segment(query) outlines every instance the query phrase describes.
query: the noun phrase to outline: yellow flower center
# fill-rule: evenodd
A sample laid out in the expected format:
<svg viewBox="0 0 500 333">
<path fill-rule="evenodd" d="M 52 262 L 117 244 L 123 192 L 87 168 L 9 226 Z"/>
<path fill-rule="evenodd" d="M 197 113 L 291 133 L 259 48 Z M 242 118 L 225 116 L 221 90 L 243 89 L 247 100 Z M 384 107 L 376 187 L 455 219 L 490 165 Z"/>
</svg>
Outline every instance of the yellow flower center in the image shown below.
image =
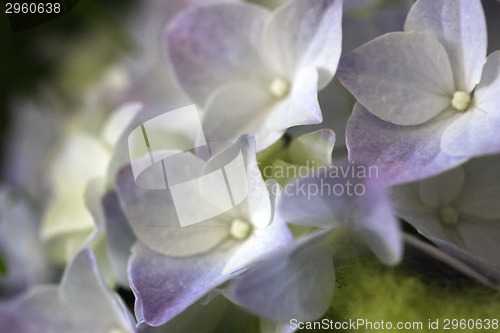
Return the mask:
<svg viewBox="0 0 500 333">
<path fill-rule="evenodd" d="M 286 80 L 282 78 L 275 78 L 271 83 L 269 87 L 269 89 L 272 95 L 277 98 L 282 98 L 289 94 L 290 87 L 290 83 Z"/>
<path fill-rule="evenodd" d="M 453 97 L 451 103 L 453 107 L 457 110 L 462 112 L 467 110 L 471 101 L 471 97 L 470 94 L 464 91 L 456 91 L 453 95 Z"/>
<path fill-rule="evenodd" d="M 440 214 L 440 220 L 443 224 L 452 226 L 457 224 L 459 220 L 459 216 L 458 211 L 454 208 L 450 206 L 446 206 L 441 209 Z"/>
<path fill-rule="evenodd" d="M 250 235 L 252 231 L 252 225 L 247 221 L 237 218 L 232 221 L 230 228 L 230 235 L 234 238 L 238 240 L 243 240 L 247 239 Z"/>
</svg>

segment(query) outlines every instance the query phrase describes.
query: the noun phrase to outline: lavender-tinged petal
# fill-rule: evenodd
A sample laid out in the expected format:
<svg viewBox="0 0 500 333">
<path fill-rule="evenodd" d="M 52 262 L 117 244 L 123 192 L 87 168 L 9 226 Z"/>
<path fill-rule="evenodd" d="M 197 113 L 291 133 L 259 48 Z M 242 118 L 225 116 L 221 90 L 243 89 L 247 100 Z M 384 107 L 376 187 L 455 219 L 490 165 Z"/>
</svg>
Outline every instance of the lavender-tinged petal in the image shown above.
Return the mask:
<svg viewBox="0 0 500 333">
<path fill-rule="evenodd" d="M 385 188 L 380 181 L 376 179 L 377 174 L 372 174 L 373 169 L 366 166 L 358 166 L 346 163 L 333 166 L 327 169 L 316 170 L 311 176 L 299 179 L 293 184 L 286 187 L 283 196 L 278 200 L 277 213 L 288 223 L 315 227 L 332 228 L 344 225 L 353 232 L 360 235 L 367 244 L 384 263 L 395 264 L 402 258 L 402 243 L 400 227 L 385 192 Z"/>
<path fill-rule="evenodd" d="M 345 225 L 353 232 L 360 235 L 368 246 L 377 256 L 383 263 L 390 265 L 398 264 L 401 260 L 403 255 L 403 239 L 400 224 L 396 216 L 385 190 L 380 181 L 375 178 L 357 184 L 362 184 L 365 192 L 362 196 L 356 198 L 353 211 L 352 216 Z"/>
<path fill-rule="evenodd" d="M 230 82 L 240 81 L 242 77 L 259 81 L 261 73 L 258 69 L 263 67 L 258 51 L 262 36 L 262 28 L 270 16 L 269 12 L 261 7 L 245 3 L 223 3 L 213 5 L 196 7 L 183 12 L 172 21 L 168 27 L 166 38 L 168 58 L 178 80 L 183 88 L 197 104 L 204 106 L 213 90 Z"/>
<path fill-rule="evenodd" d="M 434 37 L 444 46 L 449 57 L 457 90 L 471 92 L 480 79 L 483 66 L 486 61 L 487 44 L 486 21 L 480 0 L 418 0 L 410 11 L 405 24 L 405 31 L 413 31 L 425 33 Z"/>
<path fill-rule="evenodd" d="M 352 162 L 359 163 L 373 164 L 377 166 L 381 177 L 390 185 L 409 182 L 438 174 L 443 171 L 464 163 L 468 158 L 451 156 L 441 151 L 440 142 L 441 136 L 447 125 L 457 117 L 453 111 L 446 112 L 425 124 L 417 126 L 397 126 L 384 121 L 374 116 L 358 103 L 357 103 L 349 120 L 346 131 L 349 157 Z"/>
<path fill-rule="evenodd" d="M 264 31 L 265 47 L 269 54 L 270 61 L 274 62 L 274 68 L 280 68 L 283 74 L 293 75 L 296 71 L 307 66 L 316 67 L 320 72 L 318 87 L 323 88 L 332 78 L 336 71 L 341 50 L 342 29 L 341 25 L 342 17 L 342 0 L 323 0 L 319 1 L 299 0 L 289 2 L 275 11 L 266 26 Z"/>
<path fill-rule="evenodd" d="M 228 256 L 228 251 L 211 251 L 205 254 L 183 258 L 175 258 L 162 255 L 151 250 L 141 243 L 137 243 L 132 250 L 132 255 L 129 265 L 129 276 L 132 289 L 136 297 L 136 309 L 141 311 L 141 315 L 148 324 L 155 326 L 161 325 L 176 316 L 214 288 L 231 277 L 222 275 L 221 271 Z"/>
<path fill-rule="evenodd" d="M 234 281 L 227 291 L 227 296 L 236 303 L 261 316 L 279 322 L 289 322 L 292 317 L 300 321 L 314 320 L 321 316 L 330 306 L 335 282 L 333 266 L 329 245 L 317 237 L 308 237 L 287 250 L 280 253 L 273 258 L 260 263 Z M 326 234 L 322 233 L 319 238 Z"/>
<path fill-rule="evenodd" d="M 122 209 L 119 204 L 118 198 L 115 192 L 108 192 L 102 199 L 102 204 L 105 216 L 106 230 L 106 236 L 107 252 L 115 275 L 120 285 L 128 287 L 129 283 L 127 273 L 128 260 L 131 253 L 131 248 L 137 239 L 129 225 L 126 217 Z"/>
<path fill-rule="evenodd" d="M 445 50 L 437 41 L 427 35 L 420 33 L 414 33 L 394 32 L 381 36 L 358 48 L 341 59 L 338 71 L 338 75 L 341 82 L 356 98 L 363 105 L 372 113 L 383 120 L 400 125 L 415 125 L 424 123 L 437 115 L 449 106 L 455 89 L 452 72 Z"/>
</svg>

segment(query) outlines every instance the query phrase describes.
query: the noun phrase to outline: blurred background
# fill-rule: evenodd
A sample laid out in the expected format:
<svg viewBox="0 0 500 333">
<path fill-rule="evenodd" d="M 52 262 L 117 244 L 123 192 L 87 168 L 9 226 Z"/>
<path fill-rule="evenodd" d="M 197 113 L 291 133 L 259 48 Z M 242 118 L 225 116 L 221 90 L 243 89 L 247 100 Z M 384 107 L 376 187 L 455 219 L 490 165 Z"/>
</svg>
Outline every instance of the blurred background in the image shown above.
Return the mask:
<svg viewBox="0 0 500 333">
<path fill-rule="evenodd" d="M 6 141 L 13 115 L 13 104 L 27 97 L 31 98 L 38 97 L 41 91 L 49 95 L 57 95 L 57 99 L 62 99 L 70 105 L 78 91 L 94 81 L 96 73 L 123 52 L 131 52 L 131 46 L 122 24 L 124 15 L 130 10 L 133 0 L 114 1 L 110 0 L 81 0 L 72 10 L 53 20 L 32 28 L 17 32 L 13 32 L 4 9 L 0 15 L 0 132 L 0 165 L 3 169 L 6 156 Z M 65 112 L 71 112 L 70 109 L 63 108 Z M 89 56 L 94 60 L 89 62 Z"/>
</svg>

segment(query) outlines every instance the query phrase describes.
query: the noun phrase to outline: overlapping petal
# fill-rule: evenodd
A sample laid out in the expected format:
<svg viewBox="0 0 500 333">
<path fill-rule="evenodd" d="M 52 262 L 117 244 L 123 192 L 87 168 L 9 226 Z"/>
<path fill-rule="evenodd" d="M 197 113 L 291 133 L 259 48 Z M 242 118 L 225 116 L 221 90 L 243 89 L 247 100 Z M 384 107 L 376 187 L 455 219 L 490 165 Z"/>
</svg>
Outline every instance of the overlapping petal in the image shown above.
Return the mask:
<svg viewBox="0 0 500 333">
<path fill-rule="evenodd" d="M 424 123 L 443 111 L 450 105 L 452 96 L 455 90 L 452 70 L 445 50 L 434 38 L 422 33 L 393 32 L 379 37 L 355 50 L 341 59 L 338 75 L 343 85 L 347 87 L 360 103 L 376 116 L 388 122 L 399 125 L 416 125 Z"/>
<path fill-rule="evenodd" d="M 265 27 L 264 36 L 266 53 L 273 64 L 273 68 L 280 68 L 279 72 L 288 77 L 292 76 L 306 66 L 313 66 L 319 70 L 318 88 L 323 88 L 332 78 L 336 71 L 341 49 L 341 42 L 342 0 L 323 0 L 317 1 L 299 0 L 289 2 L 275 11 Z"/>
<path fill-rule="evenodd" d="M 439 40 L 447 52 L 451 65 L 457 90 L 471 92 L 480 79 L 483 66 L 486 61 L 487 41 L 486 24 L 484 14 L 480 0 L 454 0 L 450 1 L 418 0 L 409 12 L 405 26 L 405 31 L 413 31 L 425 33 Z"/>
<path fill-rule="evenodd" d="M 440 145 L 441 136 L 447 125 L 460 116 L 451 111 L 444 113 L 427 123 L 415 126 L 397 126 L 379 119 L 357 103 L 354 108 L 353 113 L 348 122 L 346 132 L 349 157 L 352 162 L 378 165 L 380 175 L 389 185 L 408 182 L 438 174 L 446 169 L 450 169 L 465 162 L 468 158 L 451 156 L 442 151 Z"/>
<path fill-rule="evenodd" d="M 262 28 L 270 16 L 270 12 L 261 7 L 246 3 L 223 3 L 199 7 L 185 11 L 173 20 L 169 26 L 166 37 L 168 56 L 177 78 L 181 85 L 197 104 L 204 106 L 209 97 L 214 90 L 231 82 L 246 81 L 258 81 L 262 79 L 262 72 L 258 69 L 262 67 L 262 60 L 259 51 L 262 40 Z"/>
<path fill-rule="evenodd" d="M 333 261 L 328 243 L 323 239 L 326 234 L 322 234 L 299 241 L 296 245 L 253 267 L 245 274 L 232 283 L 227 292 L 228 297 L 236 303 L 263 317 L 279 322 L 287 323 L 293 318 L 300 321 L 318 319 L 328 308 L 332 299 L 335 280 L 333 268 Z"/>
</svg>

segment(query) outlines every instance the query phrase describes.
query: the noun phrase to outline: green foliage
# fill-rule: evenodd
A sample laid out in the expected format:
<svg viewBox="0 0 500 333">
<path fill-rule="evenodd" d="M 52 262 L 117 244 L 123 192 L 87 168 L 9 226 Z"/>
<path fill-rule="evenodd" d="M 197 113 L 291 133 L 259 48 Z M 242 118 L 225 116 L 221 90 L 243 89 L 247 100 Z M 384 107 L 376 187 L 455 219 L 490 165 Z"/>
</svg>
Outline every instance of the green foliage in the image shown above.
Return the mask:
<svg viewBox="0 0 500 333">
<path fill-rule="evenodd" d="M 460 330 L 444 329 L 444 319 L 500 319 L 500 292 L 487 288 L 465 279 L 457 277 L 453 279 L 444 277 L 438 272 L 418 273 L 412 268 L 413 263 L 405 263 L 396 267 L 387 267 L 380 263 L 372 256 L 365 256 L 361 258 L 344 262 L 336 267 L 337 286 L 331 308 L 324 317 L 335 322 L 363 319 L 373 322 L 391 322 L 394 326 L 398 322 L 422 322 L 423 326 L 422 332 L 447 332 L 454 331 L 471 332 L 488 331 L 470 329 Z M 435 330 L 428 329 L 428 320 L 434 321 L 439 320 L 439 329 Z M 341 330 L 338 332 L 374 332 L 366 328 L 360 327 L 356 330 Z M 398 331 L 385 329 L 376 331 Z M 491 328 L 489 331 L 497 331 Z"/>
</svg>

